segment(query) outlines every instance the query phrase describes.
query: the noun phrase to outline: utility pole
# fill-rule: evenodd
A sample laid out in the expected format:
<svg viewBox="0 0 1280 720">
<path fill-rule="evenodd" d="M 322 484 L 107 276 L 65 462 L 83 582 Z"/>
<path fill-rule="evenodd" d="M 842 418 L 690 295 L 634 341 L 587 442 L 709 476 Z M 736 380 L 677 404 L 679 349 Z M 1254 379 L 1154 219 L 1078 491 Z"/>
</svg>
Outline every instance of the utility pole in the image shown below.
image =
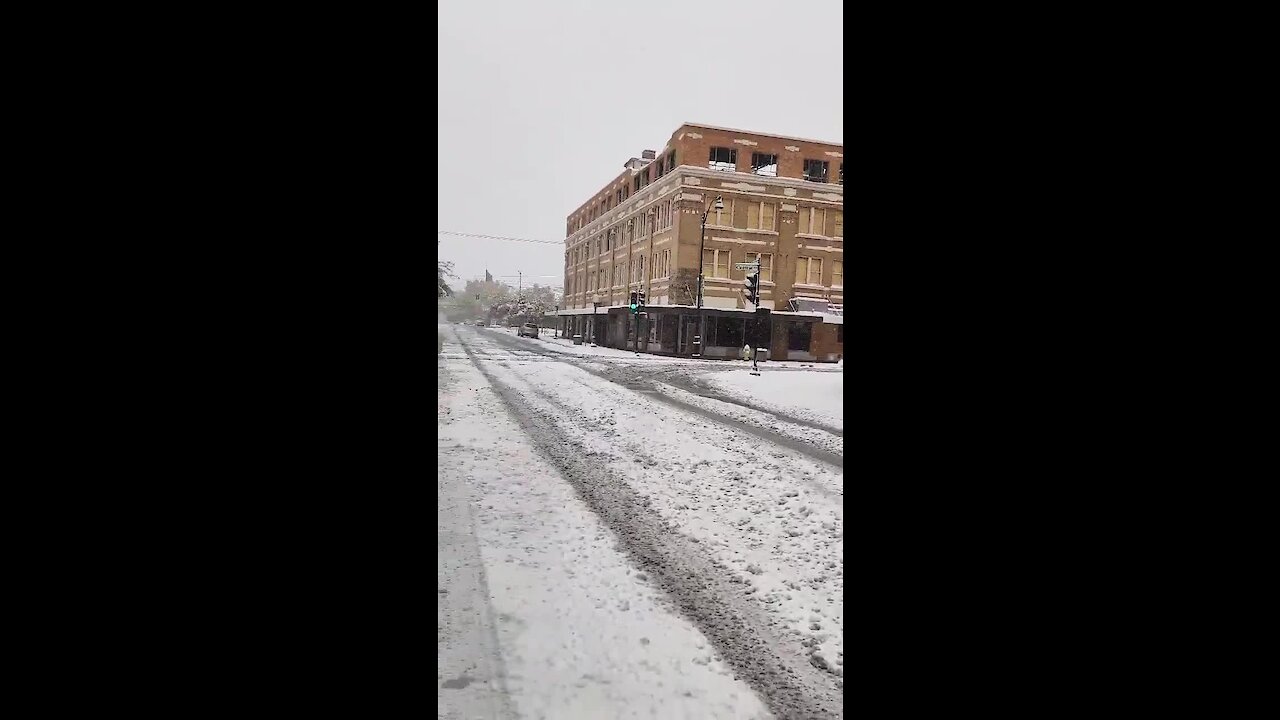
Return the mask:
<svg viewBox="0 0 1280 720">
<path fill-rule="evenodd" d="M 709 212 L 713 207 L 717 210 L 722 210 L 724 206 L 721 196 L 716 196 L 713 202 L 709 200 L 705 207 L 702 216 L 699 250 L 697 261 L 699 270 L 698 277 L 697 297 L 696 301 L 698 320 L 698 331 L 694 339 L 692 357 L 701 358 L 702 340 L 705 333 L 705 317 L 703 311 L 704 279 L 703 258 L 706 235 L 706 223 Z"/>
</svg>

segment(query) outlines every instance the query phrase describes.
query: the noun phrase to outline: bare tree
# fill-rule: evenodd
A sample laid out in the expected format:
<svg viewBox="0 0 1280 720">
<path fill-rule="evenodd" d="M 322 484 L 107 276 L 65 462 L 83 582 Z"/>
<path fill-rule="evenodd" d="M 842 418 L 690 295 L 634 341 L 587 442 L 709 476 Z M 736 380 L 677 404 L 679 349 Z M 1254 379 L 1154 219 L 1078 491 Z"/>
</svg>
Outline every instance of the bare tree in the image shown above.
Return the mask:
<svg viewBox="0 0 1280 720">
<path fill-rule="evenodd" d="M 456 278 L 457 276 L 452 272 L 453 266 L 453 262 L 438 261 L 438 299 L 447 296 L 453 295 L 453 291 L 447 283 L 445 277 L 451 277 Z"/>
</svg>

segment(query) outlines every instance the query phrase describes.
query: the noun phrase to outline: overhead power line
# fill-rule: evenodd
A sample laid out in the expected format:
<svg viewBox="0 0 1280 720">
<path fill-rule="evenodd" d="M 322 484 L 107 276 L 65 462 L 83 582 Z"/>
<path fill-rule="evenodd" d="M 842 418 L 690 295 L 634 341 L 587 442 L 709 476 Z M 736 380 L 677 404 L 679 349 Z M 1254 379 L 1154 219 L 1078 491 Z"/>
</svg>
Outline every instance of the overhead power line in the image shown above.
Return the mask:
<svg viewBox="0 0 1280 720">
<path fill-rule="evenodd" d="M 563 241 L 508 237 L 452 231 L 438 230 L 438 235 L 443 235 L 487 239 L 545 244 L 564 245 Z"/>
</svg>

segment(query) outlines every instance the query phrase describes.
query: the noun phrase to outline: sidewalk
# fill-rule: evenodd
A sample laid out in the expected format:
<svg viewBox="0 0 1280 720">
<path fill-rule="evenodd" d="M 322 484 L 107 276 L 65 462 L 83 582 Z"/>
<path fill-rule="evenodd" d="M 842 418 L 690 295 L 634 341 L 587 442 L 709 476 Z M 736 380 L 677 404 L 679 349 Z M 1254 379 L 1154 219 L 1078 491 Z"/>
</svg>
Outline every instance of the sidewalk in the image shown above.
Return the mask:
<svg viewBox="0 0 1280 720">
<path fill-rule="evenodd" d="M 750 361 L 709 359 L 667 356 L 593 345 L 589 344 L 574 345 L 571 337 L 554 337 L 555 330 L 543 328 L 539 339 L 521 338 L 524 342 L 536 343 L 540 348 L 568 355 L 586 358 L 606 358 L 644 362 L 711 366 L 720 369 L 738 369 L 750 367 Z M 824 372 L 843 372 L 843 363 L 822 363 L 806 361 L 763 361 L 759 364 L 762 369 L 782 369 Z M 485 327 L 488 332 L 500 332 L 515 337 L 516 328 Z"/>
</svg>

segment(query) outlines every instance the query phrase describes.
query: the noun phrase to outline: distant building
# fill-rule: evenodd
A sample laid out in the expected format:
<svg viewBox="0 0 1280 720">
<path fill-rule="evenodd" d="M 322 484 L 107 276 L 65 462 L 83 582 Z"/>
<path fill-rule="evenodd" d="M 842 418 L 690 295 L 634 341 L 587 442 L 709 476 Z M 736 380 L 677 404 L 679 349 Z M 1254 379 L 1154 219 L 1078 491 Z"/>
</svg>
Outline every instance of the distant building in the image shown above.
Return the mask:
<svg viewBox="0 0 1280 720">
<path fill-rule="evenodd" d="M 601 344 L 683 356 L 693 351 L 694 326 L 702 215 L 709 208 L 701 261 L 704 278 L 703 305 L 707 322 L 702 354 L 711 357 L 736 357 L 744 343 L 753 308 L 743 298 L 745 274 L 733 264 L 761 261 L 761 305 L 775 311 L 768 345 L 773 358 L 834 361 L 843 355 L 843 277 L 843 145 L 687 123 L 675 130 L 661 151 L 647 150 L 626 162 L 621 173 L 567 217 L 562 329 Z M 644 291 L 648 313 L 638 332 L 626 309 L 631 292 Z M 724 209 L 714 209 L 714 198 L 721 197 Z"/>
</svg>

